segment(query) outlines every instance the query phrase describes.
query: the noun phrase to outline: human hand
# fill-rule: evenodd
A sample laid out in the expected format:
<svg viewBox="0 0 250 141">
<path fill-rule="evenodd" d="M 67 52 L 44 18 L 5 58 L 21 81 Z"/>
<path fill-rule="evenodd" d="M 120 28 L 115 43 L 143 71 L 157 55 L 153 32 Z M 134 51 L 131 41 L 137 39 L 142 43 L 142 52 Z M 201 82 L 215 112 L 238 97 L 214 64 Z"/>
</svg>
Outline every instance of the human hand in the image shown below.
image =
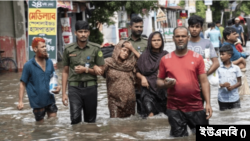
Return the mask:
<svg viewBox="0 0 250 141">
<path fill-rule="evenodd" d="M 206 119 L 208 119 L 212 117 L 212 112 L 213 112 L 210 104 L 206 104 L 206 108 L 205 106 L 206 112 L 206 117 L 207 115 Z"/>
<path fill-rule="evenodd" d="M 68 106 L 68 97 L 65 93 L 64 95 L 63 93 L 62 100 L 63 105 Z"/>
<path fill-rule="evenodd" d="M 52 91 L 52 93 L 57 94 L 60 92 L 61 88 L 60 86 L 55 86 L 54 89 L 56 89 Z"/>
<path fill-rule="evenodd" d="M 131 51 L 134 49 L 131 43 L 130 42 L 126 42 L 125 41 L 124 46 L 130 50 Z"/>
<path fill-rule="evenodd" d="M 85 70 L 86 68 L 82 66 L 78 65 L 77 67 L 76 65 L 74 71 L 78 74 L 80 74 L 84 72 L 85 72 Z"/>
<path fill-rule="evenodd" d="M 226 82 L 223 84 L 221 85 L 224 87 L 230 87 L 230 83 Z"/>
<path fill-rule="evenodd" d="M 175 79 L 171 80 L 168 79 L 170 78 L 166 78 L 164 81 L 164 83 L 166 87 L 166 88 L 170 88 L 174 86 L 176 84 L 176 80 Z"/>
<path fill-rule="evenodd" d="M 147 87 L 147 89 L 149 89 L 149 85 L 147 80 L 145 76 L 142 76 L 141 83 L 141 84 L 143 87 Z"/>
<path fill-rule="evenodd" d="M 98 75 L 102 75 L 103 73 L 102 69 L 99 67 L 95 65 L 93 68 L 96 74 Z"/>
<path fill-rule="evenodd" d="M 232 86 L 230 86 L 226 88 L 228 89 L 226 90 L 230 91 L 234 89 Z"/>
<path fill-rule="evenodd" d="M 17 106 L 17 109 L 20 110 L 22 110 L 24 106 L 23 102 L 21 101 L 20 100 Z"/>
</svg>

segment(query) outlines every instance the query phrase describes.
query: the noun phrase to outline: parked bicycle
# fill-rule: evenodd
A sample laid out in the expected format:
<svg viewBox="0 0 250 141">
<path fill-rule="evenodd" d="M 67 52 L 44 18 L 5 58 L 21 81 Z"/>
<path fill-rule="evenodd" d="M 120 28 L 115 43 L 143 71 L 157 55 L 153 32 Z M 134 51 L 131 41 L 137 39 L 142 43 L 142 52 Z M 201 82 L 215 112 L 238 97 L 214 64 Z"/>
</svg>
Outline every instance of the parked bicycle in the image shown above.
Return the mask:
<svg viewBox="0 0 250 141">
<path fill-rule="evenodd" d="M 13 71 L 18 72 L 18 70 L 16 62 L 10 57 L 1 57 L 1 53 L 4 53 L 4 51 L 0 51 L 0 71 L 4 70 L 5 71 L 10 71 L 15 70 Z"/>
</svg>

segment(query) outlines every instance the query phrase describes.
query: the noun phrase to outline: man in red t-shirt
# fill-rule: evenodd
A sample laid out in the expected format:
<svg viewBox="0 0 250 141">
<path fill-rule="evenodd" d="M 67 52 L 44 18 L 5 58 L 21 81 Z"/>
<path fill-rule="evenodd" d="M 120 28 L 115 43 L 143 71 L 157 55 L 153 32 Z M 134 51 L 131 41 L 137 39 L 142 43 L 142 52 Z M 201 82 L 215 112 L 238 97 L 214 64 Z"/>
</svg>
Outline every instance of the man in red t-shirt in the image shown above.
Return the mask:
<svg viewBox="0 0 250 141">
<path fill-rule="evenodd" d="M 203 57 L 197 53 L 187 49 L 187 45 L 189 37 L 187 28 L 183 27 L 178 27 L 174 29 L 173 41 L 174 40 L 176 46 L 176 50 L 169 54 L 161 58 L 159 69 L 157 84 L 158 88 L 167 88 L 168 93 L 167 100 L 167 112 L 168 118 L 171 128 L 170 135 L 175 137 L 188 136 L 187 125 L 188 125 L 195 135 L 196 128 L 195 130 L 196 125 L 208 125 L 208 120 L 212 115 L 212 109 L 210 103 L 210 86 L 207 77 Z M 204 109 L 200 95 L 199 81 L 202 88 L 202 90 L 206 103 L 205 111 Z M 175 80 L 164 80 L 169 77 Z"/>
</svg>

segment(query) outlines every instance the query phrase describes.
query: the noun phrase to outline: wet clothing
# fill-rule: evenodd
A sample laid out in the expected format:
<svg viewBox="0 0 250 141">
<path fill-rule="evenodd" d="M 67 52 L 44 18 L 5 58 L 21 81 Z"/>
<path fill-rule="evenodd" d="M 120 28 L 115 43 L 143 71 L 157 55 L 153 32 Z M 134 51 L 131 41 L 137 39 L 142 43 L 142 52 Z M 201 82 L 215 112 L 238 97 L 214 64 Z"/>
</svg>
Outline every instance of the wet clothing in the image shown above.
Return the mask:
<svg viewBox="0 0 250 141">
<path fill-rule="evenodd" d="M 241 108 L 240 99 L 236 100 L 238 101 L 232 102 L 222 102 L 218 101 L 219 105 L 220 112 L 221 111 L 223 111 L 228 109 Z"/>
<path fill-rule="evenodd" d="M 135 86 L 134 88 L 135 80 L 135 68 L 136 60 L 135 55 L 133 55 L 122 62 L 119 62 L 118 57 L 119 59 L 120 51 L 122 48 L 122 44 L 125 42 L 122 40 L 116 45 L 112 55 L 113 56 L 106 59 L 105 60 L 104 71 L 104 75 L 103 75 L 106 79 L 107 86 L 108 100 L 108 105 L 110 113 L 110 117 L 113 118 L 121 118 L 128 117 L 135 114 L 135 104 L 136 100 L 135 93 Z"/>
<path fill-rule="evenodd" d="M 78 74 L 74 72 L 74 67 L 79 65 L 84 66 L 85 66 L 85 63 L 89 62 L 90 65 L 89 68 L 93 68 L 94 65 L 100 66 L 105 64 L 104 63 L 103 54 L 100 48 L 100 45 L 90 42 L 88 42 L 87 45 L 83 49 L 79 48 L 77 43 L 73 43 L 66 46 L 65 47 L 63 55 L 63 65 L 65 66 L 69 66 L 69 73 L 68 80 L 69 82 L 74 81 L 91 81 L 91 80 L 95 81 L 97 80 L 97 76 L 96 75 L 92 75 L 88 73 L 86 73 Z M 88 62 L 87 57 L 91 57 L 90 58 Z"/>
<path fill-rule="evenodd" d="M 53 64 L 51 60 L 50 59 L 46 59 L 46 67 L 45 71 L 43 71 L 39 64 L 36 62 L 35 57 L 31 59 L 26 63 L 25 64 L 23 68 L 22 75 L 20 79 L 20 81 L 24 82 L 26 86 L 26 90 L 29 98 L 30 106 L 33 108 L 42 108 L 47 106 L 53 103 L 55 103 L 55 100 L 54 95 L 50 94 L 49 90 L 49 86 L 50 78 L 52 77 L 54 70 Z"/>
<path fill-rule="evenodd" d="M 84 117 L 84 121 L 87 122 L 95 122 L 96 118 L 97 98 L 97 76 L 92 74 L 83 72 L 84 73 L 79 74 L 75 73 L 74 68 L 79 65 L 85 66 L 85 65 L 88 61 L 89 65 L 90 63 L 89 68 L 93 68 L 94 65 L 100 66 L 104 65 L 103 53 L 102 52 L 99 45 L 88 41 L 86 46 L 82 49 L 79 47 L 77 43 L 73 43 L 66 46 L 64 50 L 63 59 L 63 65 L 65 66 L 69 66 L 68 87 L 68 93 L 70 108 L 71 124 L 76 124 L 82 121 L 82 115 L 81 113 L 83 109 Z"/>
<path fill-rule="evenodd" d="M 76 124 L 82 122 L 82 113 L 83 111 L 84 118 L 84 122 L 86 122 L 91 123 L 96 121 L 97 109 L 97 87 L 96 85 L 87 87 L 81 86 L 70 86 L 69 84 L 68 89 L 68 95 L 69 99 L 70 111 L 71 124 Z"/>
<path fill-rule="evenodd" d="M 33 109 L 33 113 L 35 116 L 36 121 L 40 121 L 40 120 L 44 119 L 45 116 L 47 112 L 50 113 L 55 113 L 59 110 L 58 109 L 55 103 L 51 104 L 47 106 L 46 106 L 43 108 L 35 108 Z"/>
<path fill-rule="evenodd" d="M 162 35 L 159 33 L 161 32 L 154 32 L 150 34 L 148 41 L 148 45 L 146 49 L 140 57 L 137 62 L 138 70 L 138 72 L 145 76 L 147 80 L 149 85 L 149 89 L 142 87 L 140 99 L 138 99 L 138 100 L 140 104 L 136 106 L 140 106 L 143 111 L 140 114 L 143 116 L 147 117 L 151 112 L 155 114 L 157 114 L 160 112 L 164 112 L 166 108 L 166 97 L 165 90 L 160 90 L 158 89 L 156 84 L 159 65 L 161 58 L 169 52 L 163 50 L 164 48 L 164 41 L 162 37 L 163 36 L 160 36 L 162 41 L 162 45 L 160 48 L 160 52 L 158 53 L 152 51 L 153 47 L 152 46 L 152 39 L 154 35 L 158 34 Z M 162 108 L 160 103 L 165 103 L 165 104 Z"/>
<path fill-rule="evenodd" d="M 131 42 L 132 46 L 134 47 L 137 52 L 142 53 L 147 47 L 147 43 L 148 41 L 147 42 L 148 39 L 144 37 L 140 36 L 142 37 L 138 37 L 140 38 L 134 41 L 131 37 L 130 35 L 127 40 L 127 41 Z M 140 48 L 141 49 L 138 48 L 139 46 Z"/>
<path fill-rule="evenodd" d="M 236 61 L 237 60 L 241 57 L 245 58 L 247 56 L 241 53 L 236 49 L 235 45 L 227 42 L 224 42 L 222 46 L 227 45 L 231 45 L 231 46 L 233 49 L 233 54 L 230 60 L 232 61 Z"/>
<path fill-rule="evenodd" d="M 144 37 L 141 36 L 140 38 L 135 41 L 130 37 L 133 35 L 130 35 L 127 40 L 128 41 L 129 41 L 136 50 L 138 52 L 141 54 L 142 54 L 147 47 L 148 39 Z M 139 80 L 137 78 L 136 81 L 137 82 L 135 86 L 136 100 L 137 104 L 137 113 L 139 113 L 140 115 L 141 111 L 140 106 L 138 106 L 141 103 L 138 103 L 138 99 L 140 99 L 140 94 L 142 93 L 138 90 L 140 86 L 137 84 L 139 84 Z M 133 54 L 132 52 L 131 56 Z"/>
<path fill-rule="evenodd" d="M 206 119 L 206 112 L 204 109 L 199 111 L 189 112 L 184 112 L 180 110 L 171 110 L 169 109 L 167 110 L 168 120 L 171 127 L 170 134 L 170 136 L 177 137 L 189 136 L 188 135 L 187 127 L 188 125 L 194 135 L 195 133 L 196 135 L 196 125 L 209 125 L 209 120 Z"/>
<path fill-rule="evenodd" d="M 197 42 L 188 41 L 188 49 L 189 49 L 200 54 L 200 56 L 201 54 L 204 60 L 206 56 L 205 55 L 205 49 L 208 48 L 209 48 L 210 52 L 209 57 L 210 55 L 210 59 L 215 58 L 217 58 L 218 57 L 213 45 L 210 41 L 210 40 L 199 38 L 201 39 Z M 202 103 L 204 103 L 204 97 L 202 93 L 201 92 L 200 95 L 202 99 Z M 200 91 L 202 92 L 202 90 Z M 201 90 L 201 87 L 200 88 Z"/>
<path fill-rule="evenodd" d="M 241 70 L 240 69 L 237 65 L 231 64 L 231 66 L 229 68 L 225 67 L 223 63 L 222 63 L 218 69 L 219 83 L 220 84 L 224 84 L 226 82 L 230 83 L 231 86 L 236 84 L 237 82 L 237 78 L 242 76 Z M 239 99 L 239 95 L 238 88 L 236 88 L 230 91 L 228 91 L 226 87 L 221 87 L 223 88 L 219 88 L 218 99 L 221 102 L 234 102 L 238 100 Z"/>
<path fill-rule="evenodd" d="M 188 49 L 189 49 L 200 54 L 200 56 L 201 54 L 204 59 L 205 57 L 205 49 L 208 48 L 210 49 L 210 58 L 214 58 L 216 57 L 217 59 L 217 55 L 211 42 L 209 42 L 211 41 L 206 39 L 200 38 L 201 39 L 197 42 L 188 41 Z"/>
<path fill-rule="evenodd" d="M 190 50 L 188 50 L 187 54 L 181 57 L 176 55 L 174 51 L 173 52 L 168 54 L 163 57 L 162 58 L 160 63 L 158 77 L 162 79 L 168 78 L 167 77 L 176 79 L 176 83 L 173 87 L 168 89 L 167 94 L 168 92 L 167 99 L 167 108 L 173 110 L 180 110 L 184 112 L 197 111 L 199 111 L 203 109 L 202 100 L 200 96 L 200 91 L 198 76 L 206 73 L 205 68 L 204 62 L 202 56 L 197 53 Z"/>
</svg>

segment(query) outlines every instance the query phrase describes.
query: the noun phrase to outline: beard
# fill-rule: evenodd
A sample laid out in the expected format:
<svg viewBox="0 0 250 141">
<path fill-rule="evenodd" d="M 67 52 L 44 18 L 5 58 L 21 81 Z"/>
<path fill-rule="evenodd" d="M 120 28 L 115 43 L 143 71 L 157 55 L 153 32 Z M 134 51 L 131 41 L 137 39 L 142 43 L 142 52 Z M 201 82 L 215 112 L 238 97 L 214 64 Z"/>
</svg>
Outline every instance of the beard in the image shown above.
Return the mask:
<svg viewBox="0 0 250 141">
<path fill-rule="evenodd" d="M 38 53 L 37 51 L 37 56 L 40 58 L 48 59 L 49 55 L 48 57 L 48 53 L 44 54 L 43 53 L 39 51 Z"/>
<path fill-rule="evenodd" d="M 184 46 L 180 46 L 176 45 L 176 49 L 179 50 L 183 50 L 187 48 L 187 44 L 182 45 Z"/>
<path fill-rule="evenodd" d="M 142 32 L 141 30 L 141 32 L 137 32 L 133 30 L 132 31 L 133 36 L 137 37 L 141 36 Z"/>
<path fill-rule="evenodd" d="M 239 25 L 239 23 L 235 23 L 235 26 L 238 27 Z"/>
</svg>

